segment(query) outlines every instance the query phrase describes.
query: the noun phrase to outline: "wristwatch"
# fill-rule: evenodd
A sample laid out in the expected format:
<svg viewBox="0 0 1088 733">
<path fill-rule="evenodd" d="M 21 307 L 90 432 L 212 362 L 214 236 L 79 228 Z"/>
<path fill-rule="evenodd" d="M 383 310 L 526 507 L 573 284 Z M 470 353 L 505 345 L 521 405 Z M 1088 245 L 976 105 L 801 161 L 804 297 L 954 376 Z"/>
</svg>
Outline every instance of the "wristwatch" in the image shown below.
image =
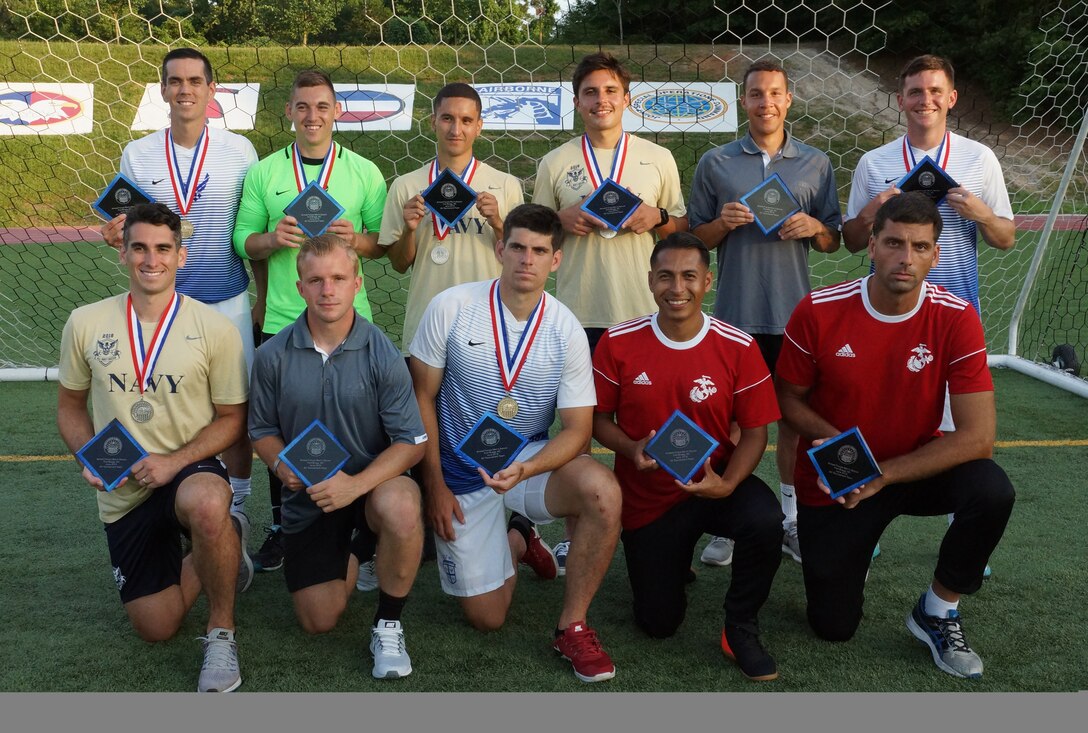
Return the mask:
<svg viewBox="0 0 1088 733">
<path fill-rule="evenodd" d="M 670 218 L 668 211 L 664 207 L 660 207 L 659 210 L 661 218 L 660 222 L 658 226 L 663 226 L 667 224 Z"/>
</svg>

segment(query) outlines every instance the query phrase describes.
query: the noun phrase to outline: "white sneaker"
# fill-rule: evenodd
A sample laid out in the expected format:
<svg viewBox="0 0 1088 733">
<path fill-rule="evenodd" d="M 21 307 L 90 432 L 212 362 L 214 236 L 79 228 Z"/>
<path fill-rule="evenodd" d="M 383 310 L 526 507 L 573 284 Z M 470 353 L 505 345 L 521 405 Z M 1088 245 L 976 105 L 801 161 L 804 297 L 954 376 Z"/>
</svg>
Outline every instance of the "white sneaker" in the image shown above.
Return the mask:
<svg viewBox="0 0 1088 733">
<path fill-rule="evenodd" d="M 370 561 L 360 564 L 356 587 L 358 591 L 365 592 L 375 591 L 379 586 L 378 578 L 376 573 L 375 560 L 371 559 Z"/>
<path fill-rule="evenodd" d="M 209 631 L 205 637 L 198 637 L 204 648 L 204 660 L 198 683 L 198 692 L 231 692 L 241 685 L 241 679 L 234 631 L 222 628 L 214 628 Z"/>
<path fill-rule="evenodd" d="M 240 559 L 237 578 L 236 593 L 242 593 L 249 588 L 254 576 L 254 566 L 247 549 L 247 542 L 250 526 L 247 514 L 233 511 L 230 515 L 235 530 L 239 536 L 240 544 Z"/>
<path fill-rule="evenodd" d="M 797 526 L 796 522 L 791 522 L 784 529 L 782 545 L 782 552 L 790 557 L 798 563 L 802 562 L 797 530 Z"/>
<path fill-rule="evenodd" d="M 700 560 L 704 565 L 727 566 L 731 564 L 733 558 L 734 546 L 734 540 L 723 537 L 712 537 L 711 541 L 707 544 L 700 556 Z"/>
<path fill-rule="evenodd" d="M 377 624 L 372 630 L 370 649 L 374 659 L 372 674 L 375 679 L 395 679 L 408 676 L 412 671 L 411 662 L 405 647 L 404 632 L 400 621 L 390 621 L 380 619 Z"/>
</svg>

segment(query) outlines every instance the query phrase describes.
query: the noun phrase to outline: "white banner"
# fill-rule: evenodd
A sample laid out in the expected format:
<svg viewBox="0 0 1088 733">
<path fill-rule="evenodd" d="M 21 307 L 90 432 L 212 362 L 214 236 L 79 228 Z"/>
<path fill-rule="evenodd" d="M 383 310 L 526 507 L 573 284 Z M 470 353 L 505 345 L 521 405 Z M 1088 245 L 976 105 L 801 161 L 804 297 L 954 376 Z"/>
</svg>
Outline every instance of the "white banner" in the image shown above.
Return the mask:
<svg viewBox="0 0 1088 733">
<path fill-rule="evenodd" d="M 334 127 L 335 131 L 355 131 L 368 130 L 391 131 L 413 129 L 412 114 L 416 87 L 412 84 L 334 84 L 337 98 L 342 106 L 342 114 L 337 120 Z"/>
<path fill-rule="evenodd" d="M 574 126 L 573 94 L 571 84 L 566 82 L 514 82 L 510 83 L 478 84 L 474 87 L 481 97 L 484 129 L 491 130 L 571 130 Z"/>
<path fill-rule="evenodd" d="M 0 83 L 0 135 L 56 135 L 89 134 L 92 130 L 94 101 L 93 96 L 93 84 L 71 83 Z"/>
<path fill-rule="evenodd" d="M 254 130 L 254 119 L 257 109 L 260 84 L 224 83 L 216 85 L 216 94 L 206 107 L 209 126 L 234 130 Z M 162 100 L 160 84 L 150 82 L 146 86 L 132 125 L 131 130 L 160 130 L 169 126 L 169 106 Z"/>
<path fill-rule="evenodd" d="M 737 128 L 737 86 L 734 82 L 713 83 L 693 82 L 635 82 L 631 84 L 631 104 L 624 115 L 623 128 L 630 132 L 735 132 Z"/>
</svg>

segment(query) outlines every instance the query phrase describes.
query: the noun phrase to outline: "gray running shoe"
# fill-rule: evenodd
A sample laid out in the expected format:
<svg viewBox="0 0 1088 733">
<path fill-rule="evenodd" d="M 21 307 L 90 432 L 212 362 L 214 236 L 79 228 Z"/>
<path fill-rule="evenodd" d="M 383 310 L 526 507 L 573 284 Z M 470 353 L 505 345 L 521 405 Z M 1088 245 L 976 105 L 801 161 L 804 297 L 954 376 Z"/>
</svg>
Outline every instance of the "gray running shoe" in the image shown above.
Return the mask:
<svg viewBox="0 0 1088 733">
<path fill-rule="evenodd" d="M 790 522 L 784 529 L 782 545 L 782 552 L 790 557 L 798 563 L 802 562 L 797 530 L 797 522 Z"/>
<path fill-rule="evenodd" d="M 240 544 L 240 558 L 237 579 L 236 593 L 242 593 L 250 587 L 254 574 L 254 566 L 247 549 L 246 540 L 249 534 L 249 521 L 247 515 L 241 512 L 232 512 L 230 516 L 234 527 L 239 536 Z"/>
<path fill-rule="evenodd" d="M 372 674 L 375 679 L 395 679 L 405 677 L 411 674 L 412 670 L 411 662 L 405 647 L 404 632 L 400 621 L 392 621 L 380 619 L 372 630 L 370 649 L 374 659 Z"/>
<path fill-rule="evenodd" d="M 378 589 L 379 585 L 378 577 L 376 573 L 375 560 L 371 559 L 370 561 L 360 564 L 356 587 L 358 591 L 365 592 L 369 592 Z"/>
<path fill-rule="evenodd" d="M 209 631 L 205 637 L 198 637 L 204 648 L 204 660 L 198 683 L 198 692 L 230 692 L 238 688 L 242 683 L 237 652 L 237 646 L 233 631 L 222 628 L 214 628 Z"/>
<path fill-rule="evenodd" d="M 965 638 L 958 611 L 950 610 L 946 619 L 926 614 L 924 608 L 925 593 L 923 593 L 918 602 L 906 619 L 907 628 L 918 639 L 929 647 L 934 661 L 938 668 L 953 676 L 967 678 L 981 678 L 983 670 L 983 664 L 980 658 L 970 647 Z"/>
<path fill-rule="evenodd" d="M 728 538 L 722 537 L 712 537 L 711 541 L 707 544 L 700 556 L 700 561 L 704 564 L 718 566 L 727 566 L 731 564 L 733 558 L 734 546 L 734 541 Z"/>
</svg>

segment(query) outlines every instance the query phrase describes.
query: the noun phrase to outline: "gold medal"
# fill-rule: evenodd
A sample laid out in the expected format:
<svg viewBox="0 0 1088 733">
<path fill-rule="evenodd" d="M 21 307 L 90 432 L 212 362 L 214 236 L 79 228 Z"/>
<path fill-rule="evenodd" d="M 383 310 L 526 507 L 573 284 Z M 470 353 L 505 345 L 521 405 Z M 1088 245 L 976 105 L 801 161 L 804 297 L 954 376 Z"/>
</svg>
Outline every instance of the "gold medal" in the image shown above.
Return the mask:
<svg viewBox="0 0 1088 733">
<path fill-rule="evenodd" d="M 508 395 L 501 399 L 497 404 L 496 410 L 499 416 L 505 420 L 510 420 L 516 417 L 519 411 L 518 403 L 510 396 Z"/>
<path fill-rule="evenodd" d="M 145 423 L 152 419 L 154 413 L 154 409 L 151 403 L 141 398 L 131 407 L 130 414 L 134 421 L 138 423 Z"/>
<path fill-rule="evenodd" d="M 181 235 L 183 240 L 191 238 L 195 231 L 193 223 L 188 218 L 181 218 Z"/>
</svg>

